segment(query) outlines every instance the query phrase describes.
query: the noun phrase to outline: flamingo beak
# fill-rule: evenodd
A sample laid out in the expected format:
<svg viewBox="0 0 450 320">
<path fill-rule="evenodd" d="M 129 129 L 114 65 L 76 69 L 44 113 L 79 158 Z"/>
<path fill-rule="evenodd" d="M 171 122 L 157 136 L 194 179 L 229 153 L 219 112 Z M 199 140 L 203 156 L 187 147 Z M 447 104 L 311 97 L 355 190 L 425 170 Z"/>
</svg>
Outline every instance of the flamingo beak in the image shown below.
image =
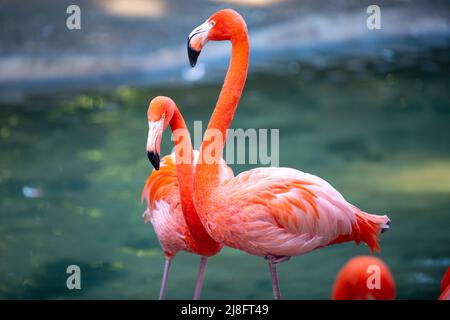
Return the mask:
<svg viewBox="0 0 450 320">
<path fill-rule="evenodd" d="M 158 153 L 151 151 L 147 151 L 147 155 L 150 162 L 156 170 L 159 170 L 160 164 L 160 155 Z"/>
<path fill-rule="evenodd" d="M 201 51 L 196 51 L 190 47 L 189 42 L 188 43 L 188 55 L 190 64 L 192 68 L 195 67 L 197 61 Z"/>
<path fill-rule="evenodd" d="M 203 47 L 207 41 L 209 31 L 213 26 L 212 22 L 207 21 L 201 25 L 193 30 L 189 35 L 187 45 L 187 49 L 189 60 L 191 67 L 195 67 L 199 55 Z"/>
<path fill-rule="evenodd" d="M 149 121 L 149 127 L 146 150 L 147 148 L 147 155 L 150 162 L 155 169 L 159 171 L 160 165 L 160 147 L 162 136 L 164 121 L 164 116 L 158 121 Z"/>
</svg>

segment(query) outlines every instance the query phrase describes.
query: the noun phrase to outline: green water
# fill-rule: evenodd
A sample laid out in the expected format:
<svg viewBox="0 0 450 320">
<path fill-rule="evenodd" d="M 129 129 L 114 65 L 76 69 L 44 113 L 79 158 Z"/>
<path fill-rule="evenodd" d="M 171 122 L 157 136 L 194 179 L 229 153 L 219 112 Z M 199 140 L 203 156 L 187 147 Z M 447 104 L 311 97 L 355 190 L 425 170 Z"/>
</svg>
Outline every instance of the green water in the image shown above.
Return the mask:
<svg viewBox="0 0 450 320">
<path fill-rule="evenodd" d="M 146 110 L 149 100 L 159 94 L 170 95 L 178 103 L 189 125 L 195 120 L 207 121 L 219 90 L 218 84 L 193 86 L 152 88 L 119 88 L 107 91 L 61 92 L 53 94 L 29 95 L 19 102 L 0 104 L 0 298 L 51 299 L 155 299 L 158 294 L 164 258 L 150 224 L 145 225 L 141 216 L 145 206 L 140 204 L 140 192 L 150 169 L 145 153 L 147 129 Z M 366 211 L 389 215 L 392 221 L 392 229 L 382 237 L 380 257 L 391 267 L 398 286 L 398 299 L 417 298 L 435 299 L 439 294 L 439 283 L 450 260 L 450 148 L 450 105 L 448 48 L 429 53 L 425 56 L 399 57 L 396 64 L 387 62 L 380 67 L 375 62 L 360 60 L 357 70 L 347 66 L 347 60 L 337 61 L 322 69 L 306 64 L 274 64 L 277 74 L 261 72 L 251 74 L 233 124 L 233 128 L 280 128 L 280 164 L 318 175 L 332 183 L 346 198 Z M 282 291 L 286 299 L 328 299 L 336 272 L 350 257 L 369 253 L 366 247 L 348 243 L 325 248 L 282 264 L 279 271 Z M 203 297 L 213 299 L 240 298 L 272 298 L 271 284 L 265 260 L 230 249 L 224 249 L 219 256 L 210 259 L 206 275 Z M 168 284 L 167 298 L 192 298 L 199 257 L 181 253 L 174 261 Z M 82 272 L 82 291 L 66 289 L 66 267 L 72 264 L 80 265 Z M 41 198 L 24 197 L 21 189 L 25 186 L 42 190 Z M 166 154 L 172 147 L 167 133 L 161 150 Z M 252 166 L 233 165 L 236 174 Z M 398 63 L 409 59 L 413 62 L 399 68 Z"/>
</svg>

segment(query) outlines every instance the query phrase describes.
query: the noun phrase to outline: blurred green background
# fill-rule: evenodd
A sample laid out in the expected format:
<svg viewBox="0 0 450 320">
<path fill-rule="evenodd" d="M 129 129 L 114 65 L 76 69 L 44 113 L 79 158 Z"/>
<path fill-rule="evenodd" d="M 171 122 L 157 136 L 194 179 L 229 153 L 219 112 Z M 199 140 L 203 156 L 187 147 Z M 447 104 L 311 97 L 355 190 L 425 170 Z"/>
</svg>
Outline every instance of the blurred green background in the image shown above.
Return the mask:
<svg viewBox="0 0 450 320">
<path fill-rule="evenodd" d="M 242 13 L 249 26 L 252 51 L 250 74 L 232 128 L 280 128 L 280 164 L 318 175 L 331 183 L 351 202 L 369 212 L 389 215 L 393 226 L 381 239 L 382 254 L 378 254 L 392 270 L 397 283 L 399 299 L 436 299 L 439 294 L 439 283 L 450 262 L 450 126 L 450 74 L 448 2 L 404 1 L 381 1 L 383 30 L 368 31 L 365 26 L 367 2 L 361 1 L 228 1 L 79 1 L 82 12 L 82 30 L 74 31 L 65 30 L 65 1 L 37 1 L 34 5 L 2 0 L 0 4 L 1 29 L 0 78 L 0 299 L 153 299 L 158 297 L 164 257 L 150 224 L 145 224 L 141 215 L 145 208 L 140 202 L 140 191 L 151 169 L 145 154 L 147 130 L 146 110 L 149 102 L 155 95 L 168 95 L 176 101 L 191 128 L 194 120 L 208 121 L 225 73 L 230 48 L 213 44 L 201 54 L 199 69 L 189 70 L 185 47 L 186 35 L 217 9 L 230 6 Z M 271 283 L 265 260 L 226 247 L 219 255 L 210 259 L 205 278 L 203 299 L 272 299 Z M 335 276 L 344 263 L 353 256 L 369 253 L 367 247 L 347 243 L 322 249 L 282 264 L 279 269 L 282 293 L 286 299 L 329 299 Z M 168 283 L 167 299 L 191 299 L 199 263 L 198 257 L 181 252 L 175 259 Z M 81 290 L 67 290 L 65 269 L 72 264 L 80 265 L 82 271 Z M 169 153 L 172 147 L 167 133 L 163 140 L 162 153 Z M 232 165 L 235 175 L 254 166 Z M 39 4 L 50 9 L 37 11 Z"/>
</svg>

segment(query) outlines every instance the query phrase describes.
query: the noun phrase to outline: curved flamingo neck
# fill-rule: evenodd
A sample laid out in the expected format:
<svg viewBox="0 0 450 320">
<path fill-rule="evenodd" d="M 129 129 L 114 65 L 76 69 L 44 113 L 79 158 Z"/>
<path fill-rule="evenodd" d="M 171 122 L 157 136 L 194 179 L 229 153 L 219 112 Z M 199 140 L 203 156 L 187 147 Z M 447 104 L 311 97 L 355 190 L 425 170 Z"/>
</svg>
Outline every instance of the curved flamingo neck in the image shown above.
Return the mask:
<svg viewBox="0 0 450 320">
<path fill-rule="evenodd" d="M 189 230 L 196 243 L 192 243 L 191 246 L 195 246 L 197 250 L 200 254 L 207 255 L 215 254 L 220 249 L 220 245 L 211 238 L 203 226 L 198 215 L 193 202 L 194 172 L 194 167 L 193 163 L 194 159 L 191 139 L 184 120 L 178 108 L 175 105 L 173 115 L 169 123 L 172 131 L 175 137 L 175 159 L 182 211 Z"/>
<path fill-rule="evenodd" d="M 230 126 L 232 121 L 246 81 L 249 61 L 249 44 L 247 30 L 244 24 L 239 33 L 234 35 L 231 40 L 232 46 L 232 50 L 229 67 L 226 75 L 224 83 L 206 132 L 205 137 L 200 149 L 199 162 L 196 169 L 196 177 L 194 190 L 196 194 L 203 195 L 209 194 L 214 187 L 218 186 L 220 182 L 219 175 L 219 165 L 226 139 L 226 131 Z M 217 147 L 215 152 L 211 153 L 211 143 L 215 143 Z M 210 139 L 211 136 L 218 137 L 218 132 L 222 141 L 217 141 Z"/>
<path fill-rule="evenodd" d="M 229 67 L 225 78 L 223 86 L 210 121 L 208 125 L 208 129 L 215 129 L 220 130 L 223 138 L 223 144 L 226 140 L 226 131 L 230 126 L 232 121 L 246 81 L 249 59 L 249 45 L 247 33 L 244 31 L 244 36 L 232 40 L 232 50 Z"/>
<path fill-rule="evenodd" d="M 174 112 L 169 124 L 174 135 L 177 133 L 182 133 L 181 138 L 175 139 L 174 143 L 175 147 L 175 160 L 177 172 L 177 176 L 180 192 L 180 198 L 183 209 L 183 213 L 190 212 L 196 208 L 192 205 L 192 197 L 193 187 L 192 183 L 194 166 L 193 168 L 193 152 L 192 145 L 187 127 L 183 118 L 178 108 L 174 106 Z M 183 161 L 184 157 L 180 155 L 182 152 L 186 152 L 192 161 L 189 162 Z M 186 142 L 182 140 L 186 138 Z"/>
</svg>

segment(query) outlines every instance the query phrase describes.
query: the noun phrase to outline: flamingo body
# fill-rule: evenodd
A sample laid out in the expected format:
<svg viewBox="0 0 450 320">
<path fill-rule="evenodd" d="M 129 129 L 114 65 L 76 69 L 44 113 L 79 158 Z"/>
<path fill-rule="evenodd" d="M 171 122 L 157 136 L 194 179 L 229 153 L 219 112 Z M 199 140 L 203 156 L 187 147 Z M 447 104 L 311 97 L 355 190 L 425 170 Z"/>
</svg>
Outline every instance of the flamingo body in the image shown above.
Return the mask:
<svg viewBox="0 0 450 320">
<path fill-rule="evenodd" d="M 200 244 L 194 240 L 192 235 L 188 227 L 182 210 L 176 166 L 174 153 L 161 158 L 160 170 L 153 170 L 151 175 L 148 178 L 142 192 L 142 200 L 146 200 L 147 204 L 147 208 L 144 214 L 146 222 L 151 222 L 161 246 L 165 253 L 166 257 L 171 258 L 176 255 L 179 251 L 185 251 L 197 254 L 201 254 Z M 223 171 L 222 179 L 226 180 L 233 177 L 233 173 L 222 158 Z M 198 158 L 198 151 L 194 150 L 194 165 Z"/>
<path fill-rule="evenodd" d="M 257 168 L 240 174 L 223 182 L 209 199 L 208 210 L 199 210 L 201 219 L 211 236 L 217 241 L 231 247 L 239 249 L 258 256 L 295 256 L 304 254 L 321 247 L 336 243 L 350 240 L 366 242 L 372 250 L 378 250 L 378 233 L 387 226 L 388 218 L 384 216 L 376 216 L 365 213 L 346 201 L 340 193 L 324 180 L 316 176 L 289 168 Z"/>
<path fill-rule="evenodd" d="M 172 258 L 181 250 L 201 255 L 201 262 L 194 293 L 195 300 L 200 298 L 205 270 L 208 258 L 220 252 L 222 245 L 211 238 L 202 224 L 197 214 L 193 201 L 193 190 L 194 166 L 198 157 L 198 152 L 194 152 L 190 138 L 184 119 L 174 101 L 168 97 L 158 96 L 151 100 L 147 113 L 149 128 L 146 147 L 148 159 L 155 169 L 147 180 L 142 193 L 142 200 L 147 200 L 147 209 L 144 213 L 147 222 L 151 221 L 160 243 L 166 255 L 164 270 L 159 298 L 163 300 Z M 174 151 L 171 155 L 164 157 L 161 164 L 160 157 L 160 146 L 163 132 L 169 125 L 173 133 Z M 220 172 L 219 179 L 227 179 L 233 176 L 233 173 L 221 157 L 219 161 Z"/>
<path fill-rule="evenodd" d="M 247 78 L 249 59 L 249 43 L 247 27 L 243 18 L 235 10 L 225 9 L 215 13 L 201 25 L 193 30 L 188 37 L 188 55 L 191 66 L 195 66 L 200 52 L 208 41 L 230 41 L 232 46 L 230 62 L 225 80 L 207 129 L 200 149 L 199 162 L 196 166 L 194 181 L 194 201 L 197 213 L 203 225 L 213 239 L 219 243 L 242 250 L 254 255 L 267 257 L 272 277 L 274 296 L 278 300 L 281 296 L 278 283 L 276 265 L 290 257 L 304 254 L 318 248 L 345 241 L 365 242 L 372 250 L 379 250 L 378 235 L 389 227 L 390 221 L 387 216 L 377 216 L 365 213 L 346 201 L 338 191 L 325 181 L 315 176 L 294 169 L 284 168 L 260 168 L 244 172 L 235 177 L 222 182 L 219 178 L 220 169 L 219 162 L 226 139 L 226 131 L 230 126 Z M 211 154 L 210 150 L 219 150 Z"/>
<path fill-rule="evenodd" d="M 180 251 L 184 251 L 193 252 L 193 248 L 187 244 L 190 237 L 182 211 L 175 166 L 172 155 L 168 155 L 161 159 L 161 166 L 159 171 L 154 170 L 147 180 L 142 193 L 142 199 L 145 199 L 147 203 L 147 208 L 144 214 L 146 223 L 151 222 L 161 246 L 167 257 L 173 257 Z"/>
</svg>

